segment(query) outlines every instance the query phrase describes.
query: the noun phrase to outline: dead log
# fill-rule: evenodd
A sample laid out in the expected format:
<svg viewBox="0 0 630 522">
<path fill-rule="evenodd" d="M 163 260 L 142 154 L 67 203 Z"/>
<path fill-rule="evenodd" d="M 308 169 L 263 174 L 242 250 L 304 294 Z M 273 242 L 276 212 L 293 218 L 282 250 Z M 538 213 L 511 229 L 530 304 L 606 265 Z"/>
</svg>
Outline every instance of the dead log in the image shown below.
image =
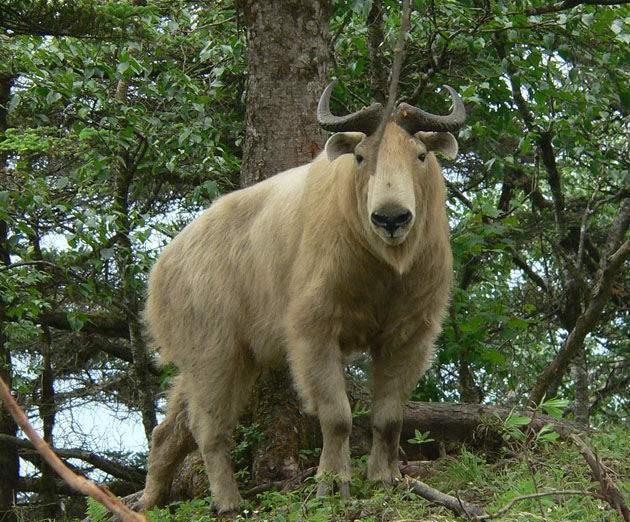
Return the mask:
<svg viewBox="0 0 630 522">
<path fill-rule="evenodd" d="M 473 404 L 416 402 L 410 400 L 405 407 L 401 443 L 401 447 L 408 459 L 437 459 L 440 454 L 440 444 L 444 444 L 447 449 L 459 448 L 463 442 L 469 447 L 492 451 L 501 447 L 503 443 L 500 431 L 502 423 L 513 411 L 511 407 Z M 368 453 L 371 437 L 369 416 L 354 418 L 352 446 L 360 454 Z M 534 418 L 532 429 L 538 430 L 547 424 L 552 424 L 558 433 L 564 436 L 576 431 L 576 426 L 570 421 L 556 419 L 550 416 L 537 413 Z M 410 444 L 407 441 L 415 436 L 415 429 L 428 434 L 434 441 L 422 445 Z M 532 412 L 515 411 L 515 414 L 532 417 Z"/>
<path fill-rule="evenodd" d="M 510 407 L 472 404 L 410 402 L 405 407 L 401 444 L 405 457 L 410 460 L 426 460 L 437 459 L 440 455 L 440 444 L 444 444 L 453 452 L 457 452 L 464 442 L 470 449 L 497 450 L 502 444 L 500 429 L 501 423 L 512 411 Z M 198 452 L 194 452 L 186 458 L 180 469 L 176 474 L 171 493 L 172 501 L 189 499 L 209 494 L 202 460 Z M 356 456 L 368 454 L 370 450 L 371 438 L 370 415 L 360 415 L 353 420 L 353 431 L 351 437 L 352 453 Z M 574 424 L 565 420 L 559 420 L 546 415 L 536 414 L 532 429 L 540 429 L 546 424 L 553 424 L 561 435 L 565 436 L 576 431 Z M 309 418 L 308 433 L 313 448 L 321 447 L 321 439 L 317 418 Z M 429 433 L 434 441 L 421 445 L 411 444 L 406 441 L 414 437 L 416 430 Z M 531 413 L 518 411 L 518 415 L 531 416 Z"/>
</svg>

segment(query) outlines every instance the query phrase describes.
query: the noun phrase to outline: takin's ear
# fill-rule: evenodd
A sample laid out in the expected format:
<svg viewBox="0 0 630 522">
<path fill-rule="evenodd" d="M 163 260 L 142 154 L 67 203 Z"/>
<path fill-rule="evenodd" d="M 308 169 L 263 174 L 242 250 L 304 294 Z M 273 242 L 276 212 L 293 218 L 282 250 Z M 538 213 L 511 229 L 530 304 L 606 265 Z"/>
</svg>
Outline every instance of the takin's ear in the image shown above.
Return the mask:
<svg viewBox="0 0 630 522">
<path fill-rule="evenodd" d="M 325 149 L 329 161 L 333 161 L 338 157 L 344 154 L 353 153 L 358 144 L 366 137 L 366 134 L 359 132 L 343 132 L 334 134 L 326 141 Z"/>
<path fill-rule="evenodd" d="M 420 131 L 415 134 L 415 137 L 423 142 L 427 148 L 428 151 L 440 152 L 445 158 L 452 160 L 456 158 L 458 151 L 458 145 L 454 136 L 448 132 L 426 132 Z"/>
</svg>

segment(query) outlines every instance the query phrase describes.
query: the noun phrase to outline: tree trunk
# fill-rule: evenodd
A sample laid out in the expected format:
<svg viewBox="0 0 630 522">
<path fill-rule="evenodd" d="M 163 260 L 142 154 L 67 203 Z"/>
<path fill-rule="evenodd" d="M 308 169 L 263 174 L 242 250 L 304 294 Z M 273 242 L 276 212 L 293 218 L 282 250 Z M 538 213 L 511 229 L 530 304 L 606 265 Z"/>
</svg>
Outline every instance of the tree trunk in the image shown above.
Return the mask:
<svg viewBox="0 0 630 522">
<path fill-rule="evenodd" d="M 325 85 L 328 60 L 328 24 L 330 16 L 330 4 L 329 0 L 255 2 L 251 0 L 240 0 L 238 6 L 247 27 L 248 47 L 248 67 L 246 123 L 240 186 L 247 187 L 279 172 L 311 161 L 321 150 L 323 137 L 315 118 L 318 99 Z M 296 474 L 299 464 L 298 456 L 303 420 L 287 368 L 272 370 L 262 377 L 257 385 L 252 418 L 264 435 L 264 441 L 254 451 L 254 473 L 256 481 L 279 480 Z"/>
<path fill-rule="evenodd" d="M 330 5 L 329 0 L 256 2 L 252 0 L 241 0 L 238 5 L 247 29 L 248 47 L 248 70 L 245 137 L 241 175 L 241 187 L 247 187 L 283 170 L 311 161 L 321 150 L 324 137 L 317 124 L 315 116 L 318 99 L 325 85 L 327 72 Z M 255 392 L 253 419 L 264 435 L 264 441 L 254 451 L 254 469 L 256 481 L 278 480 L 295 475 L 299 465 L 298 454 L 304 422 L 287 370 L 283 368 L 269 372 L 260 379 Z"/>
<path fill-rule="evenodd" d="M 278 172 L 310 161 L 320 151 L 324 136 L 319 128 L 315 117 L 318 100 L 325 84 L 329 57 L 328 50 L 330 4 L 329 0 L 256 2 L 251 0 L 240 0 L 239 7 L 247 27 L 248 47 L 248 73 L 246 107 L 246 124 L 241 177 L 241 187 L 249 186 Z"/>
<path fill-rule="evenodd" d="M 17 448 L 9 444 L 0 443 L 0 519 L 4 522 L 17 522 L 17 516 L 12 509 L 19 476 L 19 462 Z M 4 335 L 5 309 L 5 304 L 0 293 L 0 376 L 11 388 L 12 380 L 12 368 L 11 353 L 6 345 L 7 340 Z M 0 136 L 3 136 L 4 132 L 8 126 L 7 121 L 7 109 L 14 77 L 0 74 Z M 10 265 L 9 248 L 7 243 L 8 233 L 8 224 L 0 219 L 0 265 Z M 4 408 L 0 408 L 0 434 L 15 436 L 17 432 L 17 427 L 11 416 Z M 7 155 L 0 152 L 0 181 L 6 174 L 4 170 L 6 166 Z"/>
<path fill-rule="evenodd" d="M 133 361 L 132 366 L 133 375 L 137 384 L 138 402 L 146 437 L 149 442 L 153 430 L 157 425 L 157 419 L 155 399 L 158 394 L 156 379 L 151 373 L 151 357 L 142 335 L 140 315 L 141 306 L 138 288 L 141 284 L 135 272 L 131 239 L 133 225 L 129 216 L 129 195 L 137 164 L 146 150 L 146 144 L 139 143 L 136 152 L 133 156 L 123 149 L 119 156 L 125 160 L 120 161 L 115 172 L 115 184 L 114 207 L 118 214 L 117 220 L 118 244 L 117 260 L 121 283 L 123 305 L 128 315 L 128 330 Z M 129 82 L 122 78 L 117 84 L 115 97 L 121 103 L 127 103 Z M 128 52 L 132 53 L 136 50 L 130 47 Z M 136 0 L 135 5 L 140 3 Z"/>
<path fill-rule="evenodd" d="M 256 483 L 266 483 L 281 479 L 288 478 L 296 475 L 299 467 L 299 449 L 305 447 L 304 436 L 307 420 L 300 412 L 300 406 L 296 393 L 285 393 L 291 387 L 291 379 L 287 366 L 271 370 L 258 384 L 257 392 L 252 411 L 252 417 L 256 423 L 264 429 L 265 438 L 254 448 L 253 461 L 253 473 Z M 273 423 L 269 423 L 268 419 L 273 419 Z M 279 397 L 279 390 L 284 397 Z"/>
<path fill-rule="evenodd" d="M 367 36 L 369 55 L 370 86 L 375 101 L 380 103 L 385 104 L 387 100 L 388 84 L 388 69 L 385 64 L 381 50 L 384 40 L 384 30 L 383 7 L 382 0 L 373 0 L 371 8 L 367 18 Z"/>
<path fill-rule="evenodd" d="M 40 388 L 39 415 L 42 420 L 43 430 L 43 439 L 52 447 L 54 447 L 53 435 L 56 415 L 54 380 L 54 375 L 52 365 L 52 339 L 49 328 L 44 327 L 43 340 L 43 356 Z M 41 485 L 42 483 L 41 498 L 43 505 L 43 514 L 47 517 L 53 519 L 57 514 L 58 501 L 57 497 L 56 474 L 46 462 L 42 462 L 41 470 L 42 476 Z"/>
<path fill-rule="evenodd" d="M 574 413 L 575 422 L 585 428 L 589 427 L 590 407 L 588 367 L 588 361 L 585 347 L 583 345 L 579 350 L 572 364 L 572 373 L 575 384 L 575 390 Z"/>
</svg>

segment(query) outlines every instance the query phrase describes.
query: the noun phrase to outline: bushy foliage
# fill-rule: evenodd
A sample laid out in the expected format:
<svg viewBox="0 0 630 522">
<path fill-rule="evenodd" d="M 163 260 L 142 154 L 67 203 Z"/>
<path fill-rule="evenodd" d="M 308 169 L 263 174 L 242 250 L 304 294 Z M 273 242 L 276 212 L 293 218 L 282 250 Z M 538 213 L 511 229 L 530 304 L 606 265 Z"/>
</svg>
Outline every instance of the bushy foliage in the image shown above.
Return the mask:
<svg viewBox="0 0 630 522">
<path fill-rule="evenodd" d="M 0 247 L 5 256 L 0 262 L 2 363 L 13 375 L 14 386 L 35 414 L 45 372 L 53 375 L 56 413 L 88 404 L 125 405 L 125 411 L 139 410 L 139 387 L 131 370 L 132 350 L 127 326 L 129 294 L 142 298 L 148 270 L 164 243 L 218 195 L 237 188 L 244 120 L 243 91 L 246 84 L 246 42 L 233 2 L 92 2 L 0 2 L 0 86 L 10 86 L 5 101 L 0 95 Z M 434 112 L 447 112 L 446 97 L 436 89 L 446 83 L 461 93 L 470 114 L 459 136 L 460 157 L 445 165 L 457 282 L 434 366 L 413 393 L 416 400 L 474 400 L 520 405 L 567 335 L 574 318 L 588 303 L 613 220 L 629 190 L 628 112 L 628 7 L 585 5 L 545 13 L 546 2 L 444 0 L 439 2 L 418 0 L 415 5 L 401 82 L 401 99 Z M 385 0 L 381 61 L 370 63 L 366 21 L 374 2 L 367 0 L 333 2 L 330 76 L 341 80 L 334 97 L 335 110 L 356 109 L 372 98 L 374 68 L 389 69 L 399 22 L 399 4 Z M 597 424 L 627 418 L 628 271 L 617 277 L 603 315 L 586 340 L 585 356 L 593 415 Z M 335 504 L 281 497 L 291 513 L 330 513 Z M 573 403 L 576 387 L 567 378 L 551 393 Z M 362 383 L 368 376 L 368 366 L 356 363 L 351 374 Z M 549 174 L 549 145 L 561 184 L 557 185 Z M 270 494 L 260 500 L 271 512 L 280 499 Z M 462 459 L 459 465 L 482 470 L 489 465 Z M 391 502 L 375 495 L 372 502 Z M 161 375 L 168 382 L 172 368 Z"/>
</svg>

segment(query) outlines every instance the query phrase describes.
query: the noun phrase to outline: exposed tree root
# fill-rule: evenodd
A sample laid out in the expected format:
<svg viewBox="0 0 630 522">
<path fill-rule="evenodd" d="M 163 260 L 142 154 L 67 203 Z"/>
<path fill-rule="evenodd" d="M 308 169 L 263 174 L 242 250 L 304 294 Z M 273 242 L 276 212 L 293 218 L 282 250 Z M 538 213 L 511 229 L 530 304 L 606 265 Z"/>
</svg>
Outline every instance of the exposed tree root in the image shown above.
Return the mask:
<svg viewBox="0 0 630 522">
<path fill-rule="evenodd" d="M 296 476 L 284 481 L 275 481 L 268 483 L 258 485 L 242 493 L 244 497 L 251 497 L 257 494 L 275 489 L 283 490 L 287 490 L 300 484 L 307 478 L 314 475 L 317 471 L 317 467 L 312 467 L 303 471 Z"/>
</svg>

